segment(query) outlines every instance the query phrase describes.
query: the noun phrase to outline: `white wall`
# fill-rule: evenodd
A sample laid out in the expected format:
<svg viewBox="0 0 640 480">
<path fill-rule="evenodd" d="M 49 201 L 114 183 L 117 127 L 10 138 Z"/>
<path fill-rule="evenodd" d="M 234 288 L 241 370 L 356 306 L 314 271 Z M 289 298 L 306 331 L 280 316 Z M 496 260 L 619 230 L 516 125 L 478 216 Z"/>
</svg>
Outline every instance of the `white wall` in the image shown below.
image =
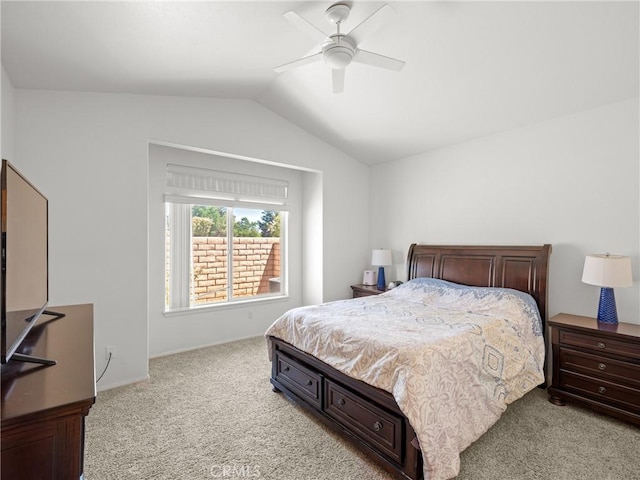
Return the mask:
<svg viewBox="0 0 640 480">
<path fill-rule="evenodd" d="M 634 287 L 615 289 L 620 322 L 640 323 L 639 266 L 640 197 L 639 110 L 638 98 L 524 128 L 377 166 L 372 169 L 371 227 L 374 244 L 385 245 L 393 250 L 396 277 L 406 278 L 404 263 L 408 245 L 413 242 L 439 244 L 551 244 L 549 315 L 561 312 L 596 316 L 599 296 L 598 287 L 580 283 L 585 254 L 607 252 L 632 256 Z"/>
<path fill-rule="evenodd" d="M 302 179 L 303 183 L 303 240 L 303 251 L 315 252 L 315 255 L 308 255 L 303 258 L 302 273 L 302 301 L 303 305 L 316 304 L 323 302 L 323 290 L 322 285 L 317 285 L 318 272 L 323 270 L 323 232 L 322 223 L 316 221 L 313 214 L 324 216 L 322 204 L 323 197 L 322 190 L 322 172 L 305 172 Z M 344 278 L 349 278 L 346 274 Z"/>
<path fill-rule="evenodd" d="M 15 91 L 13 86 L 3 67 L 2 67 L 0 83 L 1 83 L 1 95 L 0 99 L 1 107 L 1 148 L 2 158 L 8 160 L 13 163 L 14 119 L 14 110 L 15 112 L 14 99 Z"/>
<path fill-rule="evenodd" d="M 368 250 L 369 221 L 367 215 L 353 216 L 352 211 L 368 212 L 368 168 L 251 101 L 21 90 L 15 89 L 15 163 L 50 199 L 50 296 L 52 305 L 94 302 L 95 324 L 96 368 L 99 375 L 105 364 L 105 346 L 116 346 L 116 356 L 97 388 L 101 389 L 146 378 L 148 374 L 148 211 L 148 144 L 150 139 L 238 155 L 320 171 L 322 175 L 322 201 L 323 269 L 314 279 L 325 300 L 349 297 L 349 284 L 359 278 L 361 267 L 354 253 Z M 199 323 L 186 325 L 190 336 L 198 336 L 198 345 L 222 341 L 226 338 L 210 323 L 205 330 Z M 263 322 L 257 322 L 233 333 L 233 337 L 263 334 Z M 346 232 L 350 234 L 348 245 L 342 240 Z M 312 251 L 304 251 L 303 257 L 317 255 Z"/>
</svg>

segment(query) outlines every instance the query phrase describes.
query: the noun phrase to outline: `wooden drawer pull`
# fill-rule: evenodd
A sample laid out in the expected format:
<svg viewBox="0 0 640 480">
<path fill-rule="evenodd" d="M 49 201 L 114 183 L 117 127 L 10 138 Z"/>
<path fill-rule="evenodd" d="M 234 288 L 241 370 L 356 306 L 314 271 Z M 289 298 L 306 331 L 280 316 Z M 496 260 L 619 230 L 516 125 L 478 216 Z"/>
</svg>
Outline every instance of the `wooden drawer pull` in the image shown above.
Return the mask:
<svg viewBox="0 0 640 480">
<path fill-rule="evenodd" d="M 339 398 L 336 403 L 340 406 L 346 405 L 345 404 L 345 400 L 343 398 Z"/>
<path fill-rule="evenodd" d="M 604 394 L 606 392 L 606 388 L 602 386 L 601 385 L 598 389 L 599 393 Z"/>
<path fill-rule="evenodd" d="M 373 430 L 377 432 L 381 430 L 383 427 L 382 423 L 378 421 L 376 421 L 373 425 Z"/>
<path fill-rule="evenodd" d="M 313 385 L 313 381 L 312 380 L 308 380 L 306 384 L 307 386 L 311 386 Z"/>
<path fill-rule="evenodd" d="M 597 346 L 602 349 L 606 348 L 606 344 L 603 342 L 598 342 Z"/>
<path fill-rule="evenodd" d="M 288 372 L 290 370 L 289 366 L 285 366 L 283 369 L 284 372 Z"/>
<path fill-rule="evenodd" d="M 606 364 L 602 363 L 600 363 L 599 362 L 598 367 L 601 370 L 605 370 L 606 368 Z"/>
</svg>

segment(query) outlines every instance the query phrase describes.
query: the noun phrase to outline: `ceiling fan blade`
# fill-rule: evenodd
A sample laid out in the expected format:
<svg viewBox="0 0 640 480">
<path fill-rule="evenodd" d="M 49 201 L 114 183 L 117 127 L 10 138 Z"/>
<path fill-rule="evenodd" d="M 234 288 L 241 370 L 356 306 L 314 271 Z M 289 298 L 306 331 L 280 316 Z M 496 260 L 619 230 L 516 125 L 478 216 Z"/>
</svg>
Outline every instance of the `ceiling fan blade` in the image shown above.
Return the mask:
<svg viewBox="0 0 640 480">
<path fill-rule="evenodd" d="M 275 72 L 279 73 L 283 72 L 292 68 L 303 66 L 309 64 L 322 60 L 322 52 L 318 52 L 313 54 L 279 66 L 274 68 Z"/>
<path fill-rule="evenodd" d="M 305 32 L 315 40 L 319 43 L 322 43 L 330 40 L 329 36 L 322 31 L 317 27 L 301 16 L 297 13 L 293 11 L 289 11 L 284 14 L 285 18 L 294 25 Z"/>
<path fill-rule="evenodd" d="M 345 69 L 332 69 L 332 73 L 333 93 L 343 93 L 344 89 Z"/>
<path fill-rule="evenodd" d="M 370 37 L 373 32 L 381 27 L 395 15 L 395 11 L 389 4 L 385 4 L 374 12 L 362 22 L 351 30 L 348 34 L 349 37 L 355 41 L 356 46 L 368 37 Z"/>
<path fill-rule="evenodd" d="M 392 70 L 399 71 L 405 66 L 405 62 L 400 60 L 378 54 L 364 50 L 358 48 L 358 50 L 352 61 L 365 64 L 379 67 Z"/>
</svg>

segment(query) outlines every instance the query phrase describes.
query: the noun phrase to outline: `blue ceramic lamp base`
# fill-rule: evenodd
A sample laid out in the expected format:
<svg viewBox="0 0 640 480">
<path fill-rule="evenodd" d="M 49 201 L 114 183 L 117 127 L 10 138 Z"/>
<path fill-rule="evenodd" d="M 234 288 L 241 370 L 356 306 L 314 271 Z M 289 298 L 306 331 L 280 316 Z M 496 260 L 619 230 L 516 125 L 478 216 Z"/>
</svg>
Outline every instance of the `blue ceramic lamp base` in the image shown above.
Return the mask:
<svg viewBox="0 0 640 480">
<path fill-rule="evenodd" d="M 377 284 L 377 289 L 380 290 L 385 290 L 386 288 L 386 284 L 384 268 L 383 266 L 379 266 Z"/>
<path fill-rule="evenodd" d="M 618 324 L 618 319 L 613 288 L 603 287 L 601 289 L 597 318 L 599 323 L 614 324 Z"/>
</svg>

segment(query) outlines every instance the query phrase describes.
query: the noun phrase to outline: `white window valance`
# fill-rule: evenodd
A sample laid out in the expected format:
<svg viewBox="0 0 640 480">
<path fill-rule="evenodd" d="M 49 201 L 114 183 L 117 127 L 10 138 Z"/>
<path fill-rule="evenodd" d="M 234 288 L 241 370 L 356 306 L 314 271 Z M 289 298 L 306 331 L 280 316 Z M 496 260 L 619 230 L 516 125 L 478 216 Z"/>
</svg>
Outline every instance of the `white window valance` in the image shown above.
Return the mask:
<svg viewBox="0 0 640 480">
<path fill-rule="evenodd" d="M 180 195 L 203 197 L 226 200 L 257 202 L 286 205 L 288 196 L 288 182 L 283 180 L 255 176 L 173 164 L 167 164 L 166 177 L 168 193 Z"/>
</svg>

